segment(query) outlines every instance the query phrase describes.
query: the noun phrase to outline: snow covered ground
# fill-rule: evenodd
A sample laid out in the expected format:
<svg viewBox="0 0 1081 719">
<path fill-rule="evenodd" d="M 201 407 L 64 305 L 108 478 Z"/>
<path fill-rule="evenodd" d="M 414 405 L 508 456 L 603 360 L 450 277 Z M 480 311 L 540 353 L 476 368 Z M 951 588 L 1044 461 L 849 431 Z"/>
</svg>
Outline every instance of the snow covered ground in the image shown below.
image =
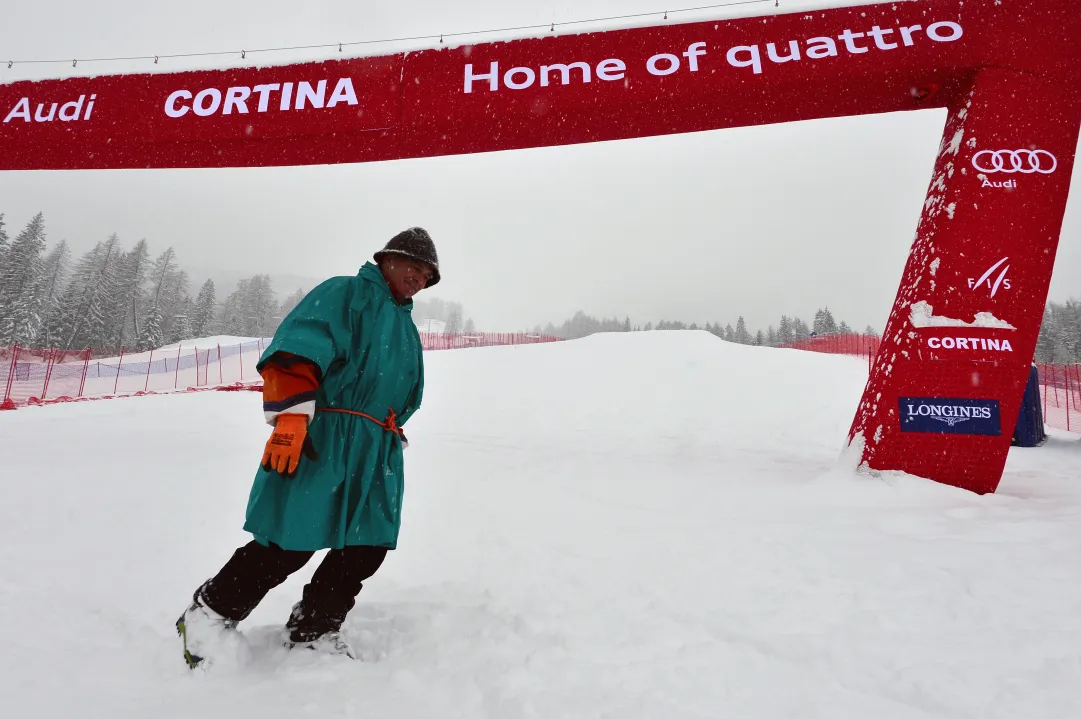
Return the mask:
<svg viewBox="0 0 1081 719">
<path fill-rule="evenodd" d="M 866 377 L 865 360 L 728 344 L 700 332 L 655 332 L 602 336 L 556 344 L 427 353 L 426 404 L 410 424 L 403 541 L 364 590 L 345 627 L 363 661 L 284 652 L 272 640 L 317 561 L 270 595 L 243 626 L 256 648 L 251 665 L 191 674 L 181 659 L 173 623 L 198 585 L 248 538 L 240 529 L 250 480 L 267 435 L 256 393 L 161 396 L 0 413 L 0 717 L 434 717 L 695 717 L 1024 718 L 1081 716 L 1081 441 L 1056 431 L 1044 448 L 1012 450 L 999 495 L 980 497 L 910 477 L 874 480 L 856 475 L 837 458 Z"/>
</svg>

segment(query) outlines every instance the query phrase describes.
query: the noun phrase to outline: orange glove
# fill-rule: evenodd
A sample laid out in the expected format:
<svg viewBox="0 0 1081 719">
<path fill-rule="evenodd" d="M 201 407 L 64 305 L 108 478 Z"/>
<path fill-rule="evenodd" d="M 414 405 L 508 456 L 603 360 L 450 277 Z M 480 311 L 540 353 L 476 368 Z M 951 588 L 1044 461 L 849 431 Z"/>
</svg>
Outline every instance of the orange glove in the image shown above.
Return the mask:
<svg viewBox="0 0 1081 719">
<path fill-rule="evenodd" d="M 304 414 L 283 413 L 277 416 L 274 430 L 266 445 L 261 464 L 268 471 L 276 471 L 287 478 L 295 477 L 302 453 L 312 460 L 317 460 L 318 456 L 308 433 L 308 416 Z"/>
</svg>

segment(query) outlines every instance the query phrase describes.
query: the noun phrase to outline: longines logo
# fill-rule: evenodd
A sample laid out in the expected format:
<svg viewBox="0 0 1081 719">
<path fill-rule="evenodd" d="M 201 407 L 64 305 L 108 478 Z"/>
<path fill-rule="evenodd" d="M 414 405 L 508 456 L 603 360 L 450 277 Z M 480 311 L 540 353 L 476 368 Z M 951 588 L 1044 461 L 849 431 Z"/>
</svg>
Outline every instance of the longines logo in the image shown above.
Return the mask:
<svg viewBox="0 0 1081 719">
<path fill-rule="evenodd" d="M 920 398 L 900 397 L 898 401 L 901 421 L 902 432 L 961 434 L 989 436 L 1000 436 L 1001 430 L 999 403 L 993 400 L 937 398 Z"/>
</svg>

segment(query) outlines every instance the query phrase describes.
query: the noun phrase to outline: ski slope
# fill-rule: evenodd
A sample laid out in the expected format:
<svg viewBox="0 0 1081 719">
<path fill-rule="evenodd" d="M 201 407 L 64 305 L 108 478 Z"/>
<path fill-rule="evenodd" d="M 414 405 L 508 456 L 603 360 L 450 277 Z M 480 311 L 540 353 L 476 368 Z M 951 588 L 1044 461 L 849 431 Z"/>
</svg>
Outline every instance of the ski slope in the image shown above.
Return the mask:
<svg viewBox="0 0 1081 719">
<path fill-rule="evenodd" d="M 191 674 L 183 663 L 173 625 L 196 587 L 249 538 L 240 529 L 251 478 L 267 435 L 257 393 L 215 393 L 141 398 L 0 412 L 0 715 L 6 718 L 331 717 L 613 717 L 1033 718 L 1081 715 L 1081 441 L 1056 431 L 1042 449 L 1012 449 L 999 495 L 982 497 L 903 475 L 874 479 L 857 475 L 839 453 L 866 378 L 865 360 L 728 344 L 698 331 L 599 335 L 568 343 L 427 353 L 427 401 L 407 429 L 405 517 L 401 544 L 363 591 L 344 628 L 363 660 L 284 652 L 273 639 L 317 561 L 274 591 L 242 626 L 255 648 L 250 664 Z"/>
</svg>

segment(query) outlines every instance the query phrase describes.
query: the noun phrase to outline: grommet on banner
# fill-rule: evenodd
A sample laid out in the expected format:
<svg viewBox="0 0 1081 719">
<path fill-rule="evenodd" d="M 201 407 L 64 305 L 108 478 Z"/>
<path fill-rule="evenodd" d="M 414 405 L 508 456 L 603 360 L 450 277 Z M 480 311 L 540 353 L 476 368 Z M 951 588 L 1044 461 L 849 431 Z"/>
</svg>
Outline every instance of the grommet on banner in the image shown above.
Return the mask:
<svg viewBox="0 0 1081 719">
<path fill-rule="evenodd" d="M 666 20 L 668 19 L 668 16 L 667 11 L 665 11 L 663 19 Z"/>
</svg>

